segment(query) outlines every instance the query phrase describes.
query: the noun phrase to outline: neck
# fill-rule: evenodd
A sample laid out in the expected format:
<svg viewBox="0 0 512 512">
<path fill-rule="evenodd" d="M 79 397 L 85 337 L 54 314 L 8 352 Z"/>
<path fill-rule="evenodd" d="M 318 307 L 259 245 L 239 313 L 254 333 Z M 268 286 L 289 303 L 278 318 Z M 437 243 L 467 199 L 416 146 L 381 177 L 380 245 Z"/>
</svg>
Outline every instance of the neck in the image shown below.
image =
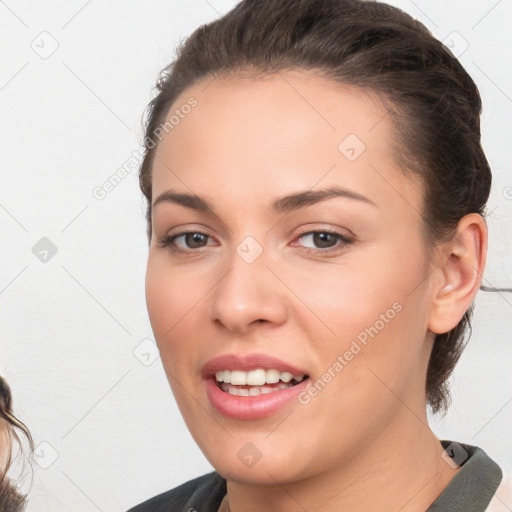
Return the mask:
<svg viewBox="0 0 512 512">
<path fill-rule="evenodd" d="M 390 426 L 365 445 L 350 462 L 340 464 L 312 477 L 298 481 L 265 486 L 227 481 L 227 496 L 219 510 L 223 512 L 257 512 L 263 510 L 272 510 L 276 512 L 295 512 L 298 507 L 309 512 L 359 511 L 370 512 L 388 510 L 399 510 L 403 512 L 424 512 L 441 493 L 458 470 L 450 467 L 441 456 L 442 446 L 428 426 L 426 413 L 419 417 L 404 406 L 403 418 L 396 422 L 396 427 Z"/>
</svg>

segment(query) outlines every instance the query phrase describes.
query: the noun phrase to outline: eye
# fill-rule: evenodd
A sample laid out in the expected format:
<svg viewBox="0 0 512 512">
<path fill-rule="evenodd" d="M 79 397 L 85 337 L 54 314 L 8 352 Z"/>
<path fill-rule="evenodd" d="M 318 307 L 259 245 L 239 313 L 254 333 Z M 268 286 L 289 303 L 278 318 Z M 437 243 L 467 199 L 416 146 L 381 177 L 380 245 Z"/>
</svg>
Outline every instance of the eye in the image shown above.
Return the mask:
<svg viewBox="0 0 512 512">
<path fill-rule="evenodd" d="M 206 243 L 210 236 L 204 233 L 195 231 L 187 231 L 172 235 L 168 235 L 163 237 L 158 244 L 161 247 L 167 247 L 174 252 L 191 252 L 207 245 Z M 185 246 L 176 245 L 176 241 L 181 239 Z"/>
<path fill-rule="evenodd" d="M 340 232 L 328 230 L 320 230 L 316 231 L 309 231 L 301 234 L 298 239 L 308 240 L 318 247 L 309 247 L 301 246 L 306 252 L 319 253 L 325 253 L 339 250 L 353 243 L 353 240 Z M 157 244 L 161 247 L 166 247 L 173 252 L 200 252 L 199 249 L 208 246 L 207 241 L 212 238 L 204 233 L 197 231 L 186 231 L 177 234 L 164 236 Z M 181 239 L 181 245 L 177 244 Z"/>
<path fill-rule="evenodd" d="M 310 231 L 302 234 L 297 238 L 307 240 L 318 247 L 306 247 L 302 246 L 307 252 L 320 253 L 324 253 L 342 249 L 344 247 L 353 243 L 353 240 L 340 232 L 328 230 L 320 230 L 316 231 Z"/>
</svg>

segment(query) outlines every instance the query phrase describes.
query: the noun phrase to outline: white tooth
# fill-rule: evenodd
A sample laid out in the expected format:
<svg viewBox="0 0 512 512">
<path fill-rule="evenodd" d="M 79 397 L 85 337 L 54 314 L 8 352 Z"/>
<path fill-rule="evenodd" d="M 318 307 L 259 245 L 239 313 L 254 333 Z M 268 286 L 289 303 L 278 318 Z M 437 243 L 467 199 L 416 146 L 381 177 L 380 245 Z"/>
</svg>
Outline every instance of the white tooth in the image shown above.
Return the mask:
<svg viewBox="0 0 512 512">
<path fill-rule="evenodd" d="M 269 369 L 267 370 L 266 371 L 266 383 L 270 384 L 279 382 L 280 377 L 280 373 L 278 370 L 274 369 Z"/>
<path fill-rule="evenodd" d="M 236 386 L 231 386 L 231 384 L 228 388 L 228 393 L 232 395 L 239 395 L 239 388 L 234 387 Z"/>
<path fill-rule="evenodd" d="M 256 369 L 246 372 L 239 370 L 221 370 L 216 372 L 215 377 L 217 381 L 235 385 L 263 386 L 265 384 L 274 384 L 280 382 L 289 383 L 293 378 L 296 382 L 300 382 L 306 377 L 303 375 L 293 375 L 289 372 L 281 372 L 276 369 Z"/>
<path fill-rule="evenodd" d="M 249 396 L 249 390 L 246 388 L 239 388 L 239 396 Z"/>
<path fill-rule="evenodd" d="M 266 373 L 264 369 L 256 369 L 248 372 L 247 373 L 247 385 L 256 386 L 260 386 L 265 384 L 266 380 Z"/>
<path fill-rule="evenodd" d="M 281 382 L 280 384 L 279 382 L 278 388 L 281 389 L 286 389 L 291 386 L 289 386 L 289 385 L 283 382 Z"/>
<path fill-rule="evenodd" d="M 281 372 L 280 375 L 280 380 L 286 383 L 288 383 L 292 378 L 292 374 L 288 372 Z"/>
<path fill-rule="evenodd" d="M 247 383 L 247 374 L 245 371 L 241 371 L 235 370 L 236 371 L 231 371 L 231 375 L 230 378 L 231 384 L 238 385 L 246 385 Z"/>
<path fill-rule="evenodd" d="M 259 396 L 261 393 L 261 389 L 263 388 L 257 387 L 251 387 L 249 390 L 249 396 Z"/>
<path fill-rule="evenodd" d="M 261 394 L 265 394 L 270 393 L 274 391 L 274 389 L 270 387 L 265 387 L 265 386 L 260 388 L 261 390 Z"/>
</svg>

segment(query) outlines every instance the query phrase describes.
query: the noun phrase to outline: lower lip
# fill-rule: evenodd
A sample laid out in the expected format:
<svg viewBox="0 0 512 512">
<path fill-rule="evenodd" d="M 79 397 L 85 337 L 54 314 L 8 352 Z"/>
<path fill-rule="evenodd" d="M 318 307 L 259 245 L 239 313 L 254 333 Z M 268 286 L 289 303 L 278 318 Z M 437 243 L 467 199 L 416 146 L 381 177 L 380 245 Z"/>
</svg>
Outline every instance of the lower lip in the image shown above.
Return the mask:
<svg viewBox="0 0 512 512">
<path fill-rule="evenodd" d="M 307 388 L 310 379 L 306 378 L 295 386 L 257 396 L 240 396 L 232 395 L 221 390 L 213 377 L 206 380 L 207 394 L 211 403 L 217 411 L 226 416 L 234 419 L 245 420 L 252 420 L 266 417 L 274 414 L 296 398 L 302 392 Z"/>
</svg>

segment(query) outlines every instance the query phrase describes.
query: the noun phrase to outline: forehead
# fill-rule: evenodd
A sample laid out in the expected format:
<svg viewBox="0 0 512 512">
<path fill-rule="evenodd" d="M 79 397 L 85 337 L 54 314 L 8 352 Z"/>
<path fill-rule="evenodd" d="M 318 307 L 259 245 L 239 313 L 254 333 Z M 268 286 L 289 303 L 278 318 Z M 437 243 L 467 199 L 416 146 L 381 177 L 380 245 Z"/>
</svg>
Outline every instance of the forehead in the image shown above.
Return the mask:
<svg viewBox="0 0 512 512">
<path fill-rule="evenodd" d="M 418 184 L 399 170 L 394 158 L 395 144 L 395 130 L 385 104 L 375 93 L 334 82 L 311 71 L 292 70 L 256 78 L 227 77 L 204 80 L 185 90 L 171 107 L 167 118 L 175 116 L 172 130 L 162 138 L 156 151 L 153 169 L 153 196 L 168 187 L 189 188 L 202 195 L 221 187 L 226 195 L 231 187 L 240 193 L 240 184 L 245 183 L 251 200 L 260 193 L 267 198 L 270 191 L 287 191 L 334 183 L 353 188 L 359 192 L 364 189 L 366 195 L 393 194 L 417 195 Z M 192 100 L 196 101 L 193 108 L 185 108 Z M 408 201 L 420 201 L 419 197 L 408 197 Z"/>
</svg>

